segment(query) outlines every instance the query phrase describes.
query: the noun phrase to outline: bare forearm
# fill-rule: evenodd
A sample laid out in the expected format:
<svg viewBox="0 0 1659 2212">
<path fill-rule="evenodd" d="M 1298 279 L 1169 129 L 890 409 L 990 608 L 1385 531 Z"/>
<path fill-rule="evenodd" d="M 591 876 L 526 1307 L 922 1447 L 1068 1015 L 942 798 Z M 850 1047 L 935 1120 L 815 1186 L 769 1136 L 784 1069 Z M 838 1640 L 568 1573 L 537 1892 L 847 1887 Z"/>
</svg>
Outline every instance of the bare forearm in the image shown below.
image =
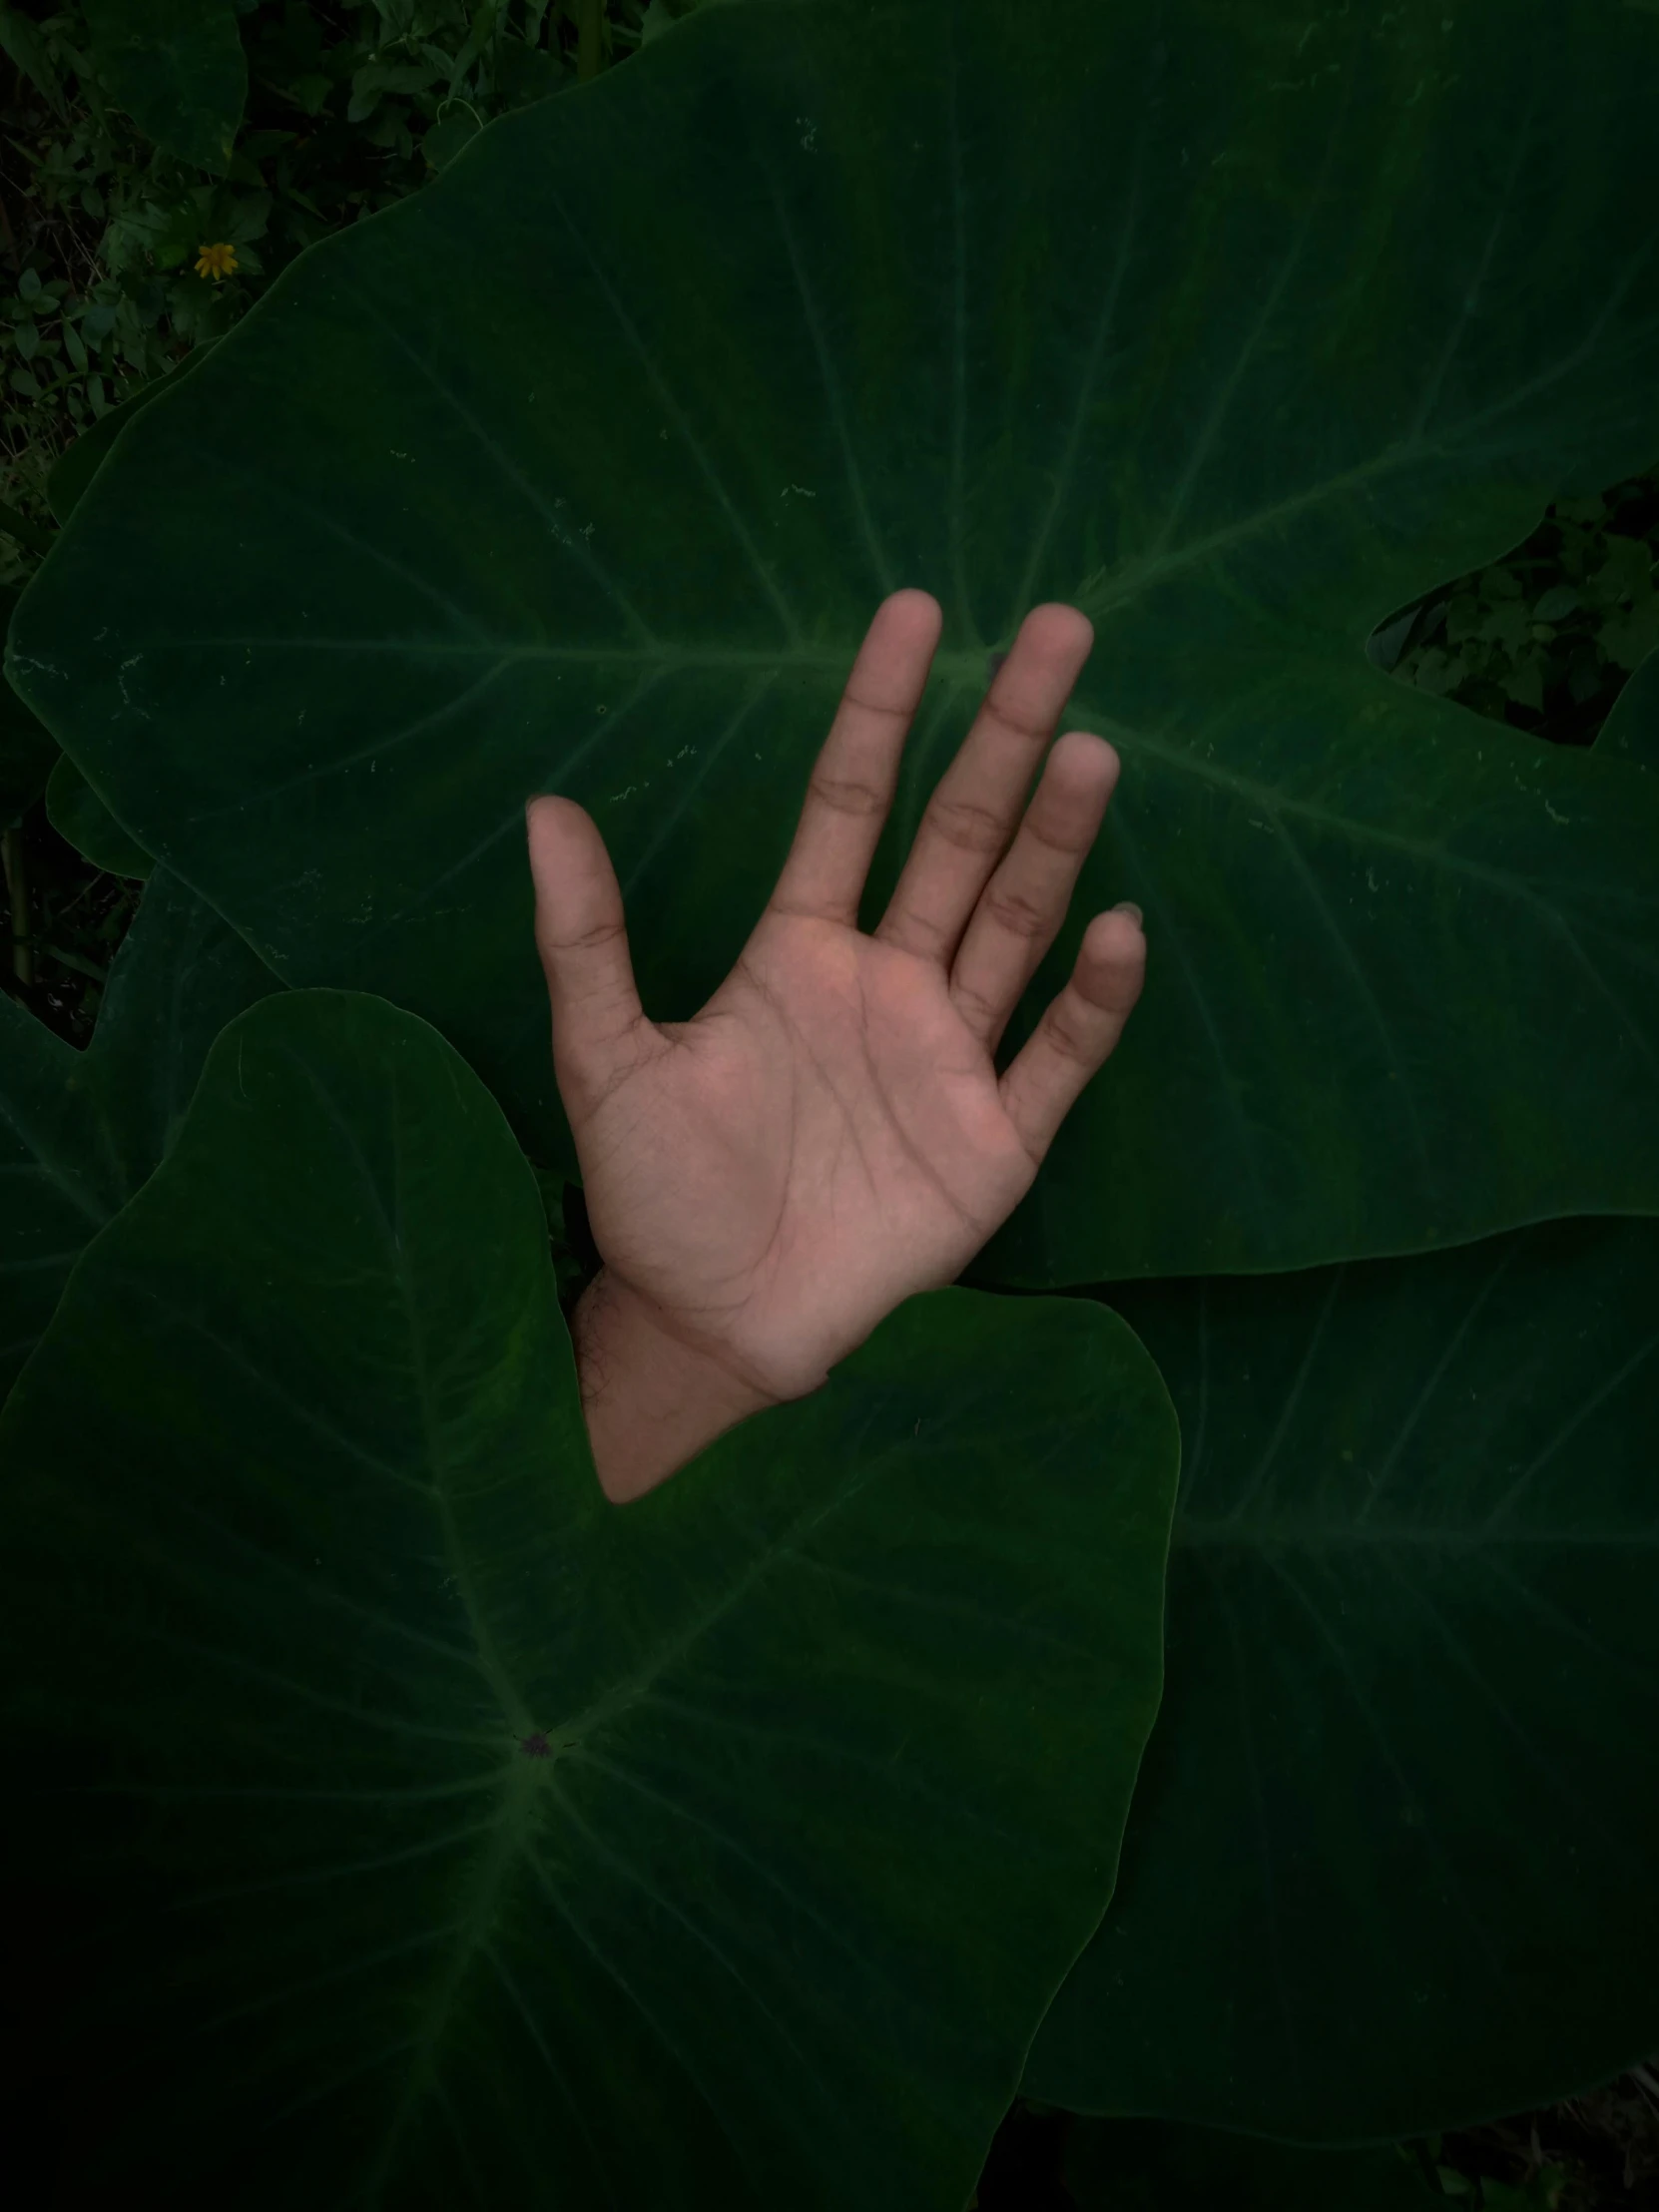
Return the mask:
<svg viewBox="0 0 1659 2212">
<path fill-rule="evenodd" d="M 655 1324 L 648 1304 L 602 1269 L 578 1301 L 570 1319 L 584 1412 L 600 1484 L 612 1502 L 625 1502 L 653 1488 L 732 1426 L 776 1401 L 752 1389 Z"/>
</svg>

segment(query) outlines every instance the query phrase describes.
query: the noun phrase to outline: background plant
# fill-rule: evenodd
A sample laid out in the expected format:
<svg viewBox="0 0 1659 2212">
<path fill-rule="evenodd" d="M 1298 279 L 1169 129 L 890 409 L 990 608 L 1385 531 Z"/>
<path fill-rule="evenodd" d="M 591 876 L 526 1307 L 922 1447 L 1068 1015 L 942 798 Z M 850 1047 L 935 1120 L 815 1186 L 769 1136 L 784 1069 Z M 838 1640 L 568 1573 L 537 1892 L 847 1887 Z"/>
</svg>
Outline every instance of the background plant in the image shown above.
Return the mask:
<svg viewBox="0 0 1659 2212">
<path fill-rule="evenodd" d="M 84 8 L 7 3 L 0 24 L 6 57 L 4 239 L 16 285 L 4 303 L 4 499 L 39 530 L 51 527 L 44 476 L 75 435 L 202 342 L 224 334 L 291 259 L 314 241 L 417 190 L 487 121 L 619 61 L 688 6 L 665 0 L 607 8 L 588 0 L 342 0 L 335 7 L 284 0 L 235 0 L 248 86 L 230 158 L 216 174 L 147 139 L 125 111 Z M 236 264 L 225 276 L 195 271 L 204 245 L 229 244 Z"/>
<path fill-rule="evenodd" d="M 700 0 L 235 0 L 248 82 L 229 161 L 207 170 L 146 138 L 114 95 L 83 6 L 8 0 L 0 8 L 0 250 L 11 278 L 0 303 L 0 585 L 21 586 L 51 542 L 55 518 L 46 487 L 53 467 L 81 434 L 231 328 L 282 268 L 314 241 L 419 189 L 488 120 L 620 63 Z M 113 953 L 137 907 L 136 879 L 85 865 L 83 842 L 56 835 L 43 801 L 19 793 L 5 826 L 12 944 L 7 983 L 68 1040 L 87 1042 Z M 230 246 L 236 263 L 227 275 L 196 268 L 204 246 Z"/>
</svg>

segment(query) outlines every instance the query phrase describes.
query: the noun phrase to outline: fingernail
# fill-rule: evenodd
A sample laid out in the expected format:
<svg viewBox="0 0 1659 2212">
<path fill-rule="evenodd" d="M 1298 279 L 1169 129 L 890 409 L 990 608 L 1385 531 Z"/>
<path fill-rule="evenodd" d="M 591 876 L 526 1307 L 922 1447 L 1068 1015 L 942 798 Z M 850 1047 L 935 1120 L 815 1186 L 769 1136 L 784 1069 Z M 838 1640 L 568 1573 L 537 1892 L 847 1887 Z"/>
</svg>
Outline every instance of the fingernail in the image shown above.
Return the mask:
<svg viewBox="0 0 1659 2212">
<path fill-rule="evenodd" d="M 1139 905 L 1131 901 L 1117 902 L 1112 911 L 1125 912 L 1133 917 L 1137 925 L 1144 928 L 1144 917 L 1143 912 Z"/>
</svg>

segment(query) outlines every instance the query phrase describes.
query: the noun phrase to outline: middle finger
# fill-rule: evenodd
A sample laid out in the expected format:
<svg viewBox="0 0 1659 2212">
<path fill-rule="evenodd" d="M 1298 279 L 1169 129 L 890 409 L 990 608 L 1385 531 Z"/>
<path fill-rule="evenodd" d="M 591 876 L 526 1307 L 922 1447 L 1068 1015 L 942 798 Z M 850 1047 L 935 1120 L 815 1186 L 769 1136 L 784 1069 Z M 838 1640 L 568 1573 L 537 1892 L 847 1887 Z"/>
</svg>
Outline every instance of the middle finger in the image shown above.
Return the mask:
<svg viewBox="0 0 1659 2212">
<path fill-rule="evenodd" d="M 1028 612 L 966 738 L 932 795 L 884 915 L 872 933 L 880 940 L 948 967 L 986 883 L 1014 834 L 1027 791 L 1093 643 L 1093 627 L 1079 609 L 1060 603 L 1045 603 Z"/>
</svg>

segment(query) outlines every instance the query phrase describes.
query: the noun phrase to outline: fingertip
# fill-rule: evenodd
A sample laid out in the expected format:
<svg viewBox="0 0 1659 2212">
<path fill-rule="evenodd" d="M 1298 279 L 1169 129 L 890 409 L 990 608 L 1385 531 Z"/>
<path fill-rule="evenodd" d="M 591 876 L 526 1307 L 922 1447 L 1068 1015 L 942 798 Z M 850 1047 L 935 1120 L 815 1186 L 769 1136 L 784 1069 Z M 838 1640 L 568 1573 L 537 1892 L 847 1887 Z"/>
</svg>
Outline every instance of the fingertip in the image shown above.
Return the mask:
<svg viewBox="0 0 1659 2212">
<path fill-rule="evenodd" d="M 1094 916 L 1085 930 L 1084 948 L 1093 956 L 1113 959 L 1138 956 L 1145 943 L 1143 924 L 1139 908 L 1127 901 Z"/>
<path fill-rule="evenodd" d="M 1104 982 L 1110 1000 L 1115 1003 L 1133 1002 L 1144 982 L 1147 948 L 1137 906 L 1128 901 L 1094 917 L 1089 925 L 1080 954 L 1079 966 L 1086 961 Z"/>
<path fill-rule="evenodd" d="M 1087 775 L 1087 797 L 1105 807 L 1114 795 L 1121 775 L 1121 757 L 1110 741 L 1097 733 L 1075 729 L 1064 732 L 1051 751 L 1049 758 L 1053 762 L 1066 748 L 1066 759 L 1078 759 L 1080 774 Z"/>
<path fill-rule="evenodd" d="M 560 826 L 561 812 L 575 803 L 560 801 L 557 795 L 537 794 L 525 800 L 526 852 L 538 906 L 560 894 L 573 869 L 579 867 L 583 849 L 579 840 L 571 835 L 571 825 Z"/>
<path fill-rule="evenodd" d="M 931 632 L 935 640 L 942 632 L 943 618 L 941 606 L 935 597 L 920 587 L 902 587 L 888 596 L 883 606 L 889 609 L 902 607 L 908 610 L 910 621 L 917 625 L 918 636 Z"/>
<path fill-rule="evenodd" d="M 1044 627 L 1054 630 L 1074 651 L 1081 648 L 1085 658 L 1093 649 L 1095 634 L 1092 621 L 1078 606 L 1068 602 L 1043 602 L 1029 611 L 1025 621 L 1040 617 Z"/>
<path fill-rule="evenodd" d="M 575 827 L 572 817 L 591 820 L 579 803 L 556 794 L 536 794 L 525 801 L 526 831 L 532 850 L 545 845 L 550 833 L 555 832 L 562 814 L 570 826 Z"/>
</svg>

